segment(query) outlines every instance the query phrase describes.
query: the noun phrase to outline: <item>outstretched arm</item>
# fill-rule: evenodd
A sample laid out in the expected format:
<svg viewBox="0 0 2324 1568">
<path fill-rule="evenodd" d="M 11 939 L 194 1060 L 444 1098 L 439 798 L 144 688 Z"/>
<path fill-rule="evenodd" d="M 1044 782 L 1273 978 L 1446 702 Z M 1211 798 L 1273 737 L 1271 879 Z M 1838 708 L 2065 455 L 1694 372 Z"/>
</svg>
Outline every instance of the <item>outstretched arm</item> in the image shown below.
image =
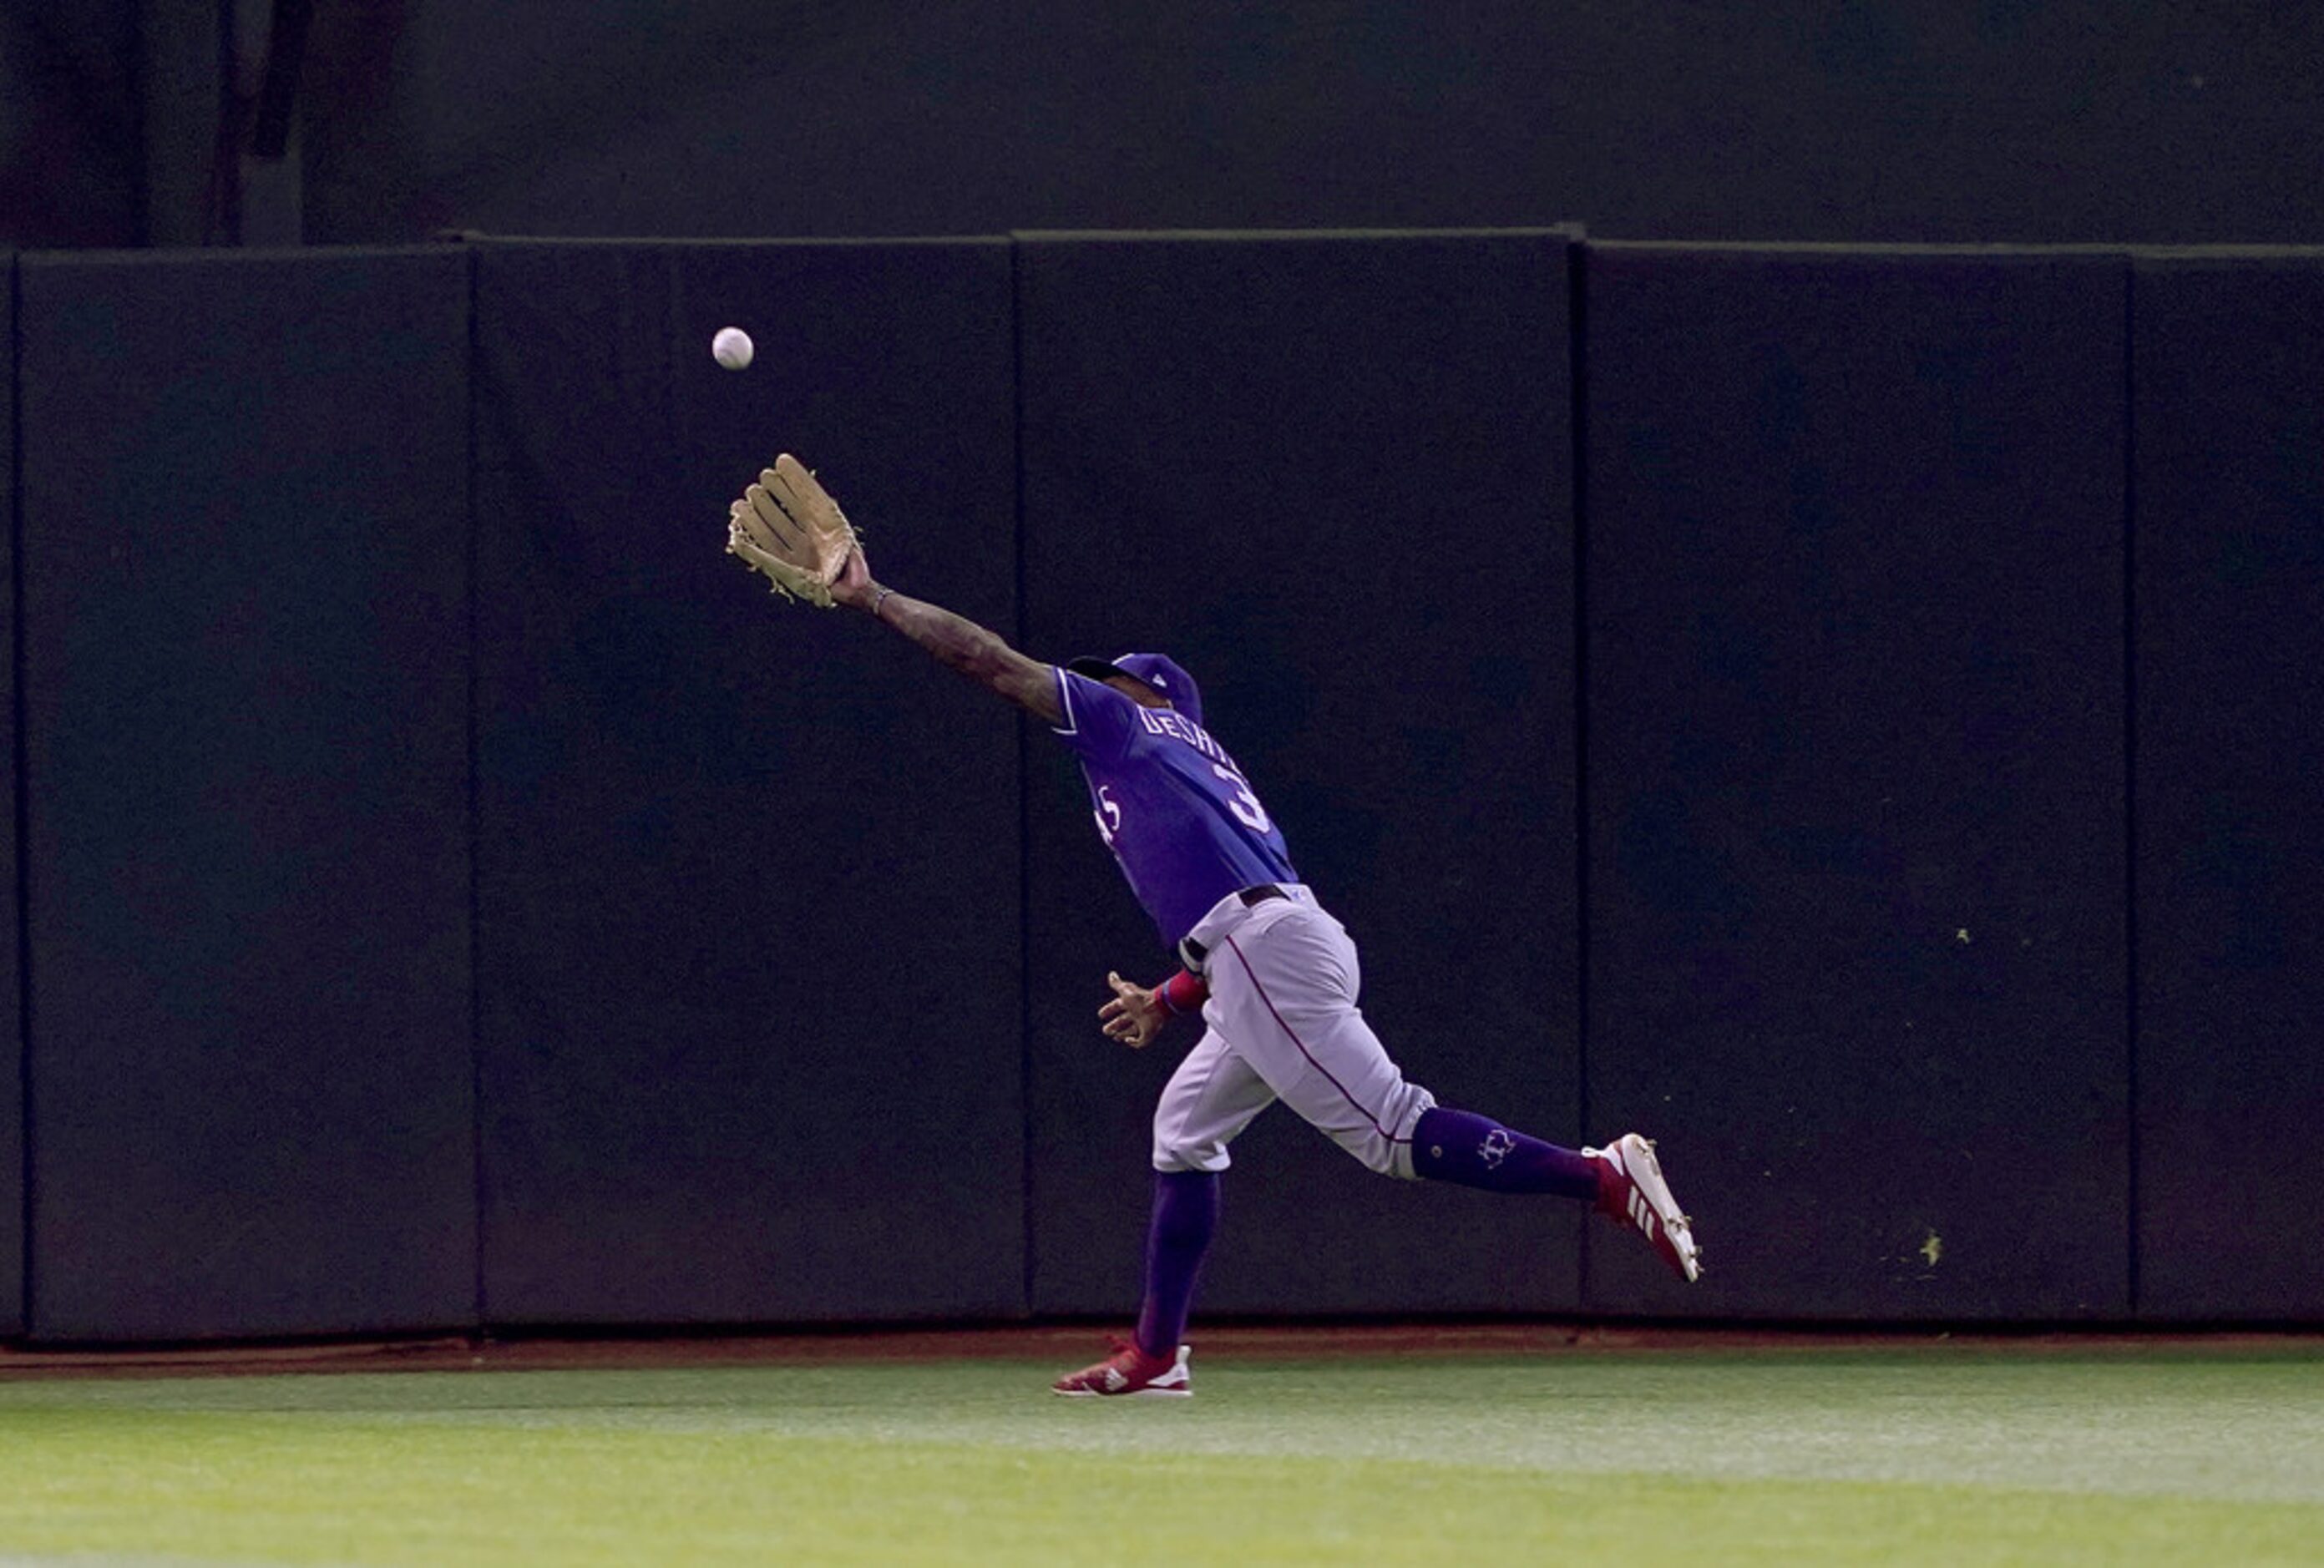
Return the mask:
<svg viewBox="0 0 2324 1568">
<path fill-rule="evenodd" d="M 869 613 L 931 653 L 940 661 L 1054 726 L 1064 722 L 1052 667 L 1019 652 L 996 633 L 947 610 L 883 587 L 872 578 L 860 548 L 853 553 L 830 591 L 836 603 Z"/>
</svg>

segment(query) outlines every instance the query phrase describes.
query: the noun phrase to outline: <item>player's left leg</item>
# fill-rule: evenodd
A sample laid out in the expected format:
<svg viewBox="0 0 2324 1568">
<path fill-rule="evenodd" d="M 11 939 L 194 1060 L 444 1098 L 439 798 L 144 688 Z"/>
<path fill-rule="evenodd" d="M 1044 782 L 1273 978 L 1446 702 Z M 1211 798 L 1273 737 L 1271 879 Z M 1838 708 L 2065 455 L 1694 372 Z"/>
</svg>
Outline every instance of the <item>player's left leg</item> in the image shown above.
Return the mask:
<svg viewBox="0 0 2324 1568">
<path fill-rule="evenodd" d="M 1192 1392 L 1184 1334 L 1200 1271 L 1220 1215 L 1222 1175 L 1231 1162 L 1227 1146 L 1276 1097 L 1272 1089 L 1213 1030 L 1190 1050 L 1162 1093 L 1154 1119 L 1154 1186 L 1145 1261 L 1144 1287 L 1137 1329 L 1108 1359 L 1057 1379 L 1053 1390 L 1067 1396 L 1186 1395 Z"/>
<path fill-rule="evenodd" d="M 1149 1355 L 1173 1353 L 1183 1336 L 1199 1271 L 1219 1222 L 1222 1176 L 1231 1161 L 1229 1144 L 1275 1099 L 1275 1093 L 1216 1030 L 1209 1030 L 1181 1062 L 1157 1101 L 1153 1124 L 1154 1201 L 1149 1221 L 1144 1292 L 1136 1341 Z"/>
</svg>

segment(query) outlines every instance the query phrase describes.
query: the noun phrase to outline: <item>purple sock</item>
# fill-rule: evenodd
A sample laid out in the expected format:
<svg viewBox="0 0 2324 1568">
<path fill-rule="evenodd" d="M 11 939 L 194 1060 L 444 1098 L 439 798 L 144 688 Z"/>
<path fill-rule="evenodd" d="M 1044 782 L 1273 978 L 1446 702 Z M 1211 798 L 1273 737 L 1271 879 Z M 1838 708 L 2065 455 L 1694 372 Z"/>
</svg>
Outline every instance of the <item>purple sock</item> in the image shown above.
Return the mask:
<svg viewBox="0 0 2324 1568">
<path fill-rule="evenodd" d="M 1422 1114 L 1413 1133 L 1413 1164 L 1419 1176 L 1492 1191 L 1515 1194 L 1546 1194 L 1592 1201 L 1598 1194 L 1596 1165 L 1581 1153 L 1517 1132 L 1482 1115 L 1438 1106 Z"/>
<path fill-rule="evenodd" d="M 1217 1172 L 1157 1172 L 1145 1265 L 1145 1293 L 1135 1339 L 1148 1354 L 1174 1354 L 1183 1337 L 1199 1269 L 1217 1225 L 1221 1204 L 1221 1182 Z"/>
</svg>

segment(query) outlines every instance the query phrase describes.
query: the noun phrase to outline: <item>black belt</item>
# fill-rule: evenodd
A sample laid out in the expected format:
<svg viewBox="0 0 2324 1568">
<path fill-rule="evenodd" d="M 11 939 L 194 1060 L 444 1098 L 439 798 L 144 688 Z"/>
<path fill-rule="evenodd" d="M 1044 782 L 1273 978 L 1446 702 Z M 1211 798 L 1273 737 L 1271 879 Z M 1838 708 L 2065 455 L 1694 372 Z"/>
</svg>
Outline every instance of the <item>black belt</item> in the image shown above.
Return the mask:
<svg viewBox="0 0 2324 1568">
<path fill-rule="evenodd" d="M 1270 899 L 1286 899 L 1291 896 L 1277 884 L 1259 884 L 1240 890 L 1233 895 L 1246 907 L 1253 907 Z M 1208 952 L 1204 945 L 1195 941 L 1190 936 L 1182 939 L 1178 948 L 1180 955 L 1187 969 L 1199 973 Z"/>
</svg>

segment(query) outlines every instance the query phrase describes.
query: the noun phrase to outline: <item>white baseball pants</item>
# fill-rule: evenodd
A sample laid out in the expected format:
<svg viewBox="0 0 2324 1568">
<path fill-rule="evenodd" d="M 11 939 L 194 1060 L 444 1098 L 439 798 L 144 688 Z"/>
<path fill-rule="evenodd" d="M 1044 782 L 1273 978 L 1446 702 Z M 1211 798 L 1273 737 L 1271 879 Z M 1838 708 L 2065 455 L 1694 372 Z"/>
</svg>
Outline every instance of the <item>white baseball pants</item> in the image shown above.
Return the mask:
<svg viewBox="0 0 2324 1568">
<path fill-rule="evenodd" d="M 1204 950 L 1204 975 L 1211 992 L 1203 1010 L 1206 1029 L 1163 1090 L 1154 1120 L 1153 1165 L 1157 1171 L 1223 1171 L 1231 1163 L 1227 1146 L 1262 1110 L 1279 1098 L 1373 1171 L 1411 1180 L 1413 1126 L 1435 1102 L 1427 1090 L 1407 1083 L 1357 1008 L 1361 976 L 1355 946 L 1339 922 L 1322 909 L 1304 885 L 1285 888 L 1287 896 L 1246 906 L 1233 894 L 1213 908 L 1188 936 Z"/>
</svg>

